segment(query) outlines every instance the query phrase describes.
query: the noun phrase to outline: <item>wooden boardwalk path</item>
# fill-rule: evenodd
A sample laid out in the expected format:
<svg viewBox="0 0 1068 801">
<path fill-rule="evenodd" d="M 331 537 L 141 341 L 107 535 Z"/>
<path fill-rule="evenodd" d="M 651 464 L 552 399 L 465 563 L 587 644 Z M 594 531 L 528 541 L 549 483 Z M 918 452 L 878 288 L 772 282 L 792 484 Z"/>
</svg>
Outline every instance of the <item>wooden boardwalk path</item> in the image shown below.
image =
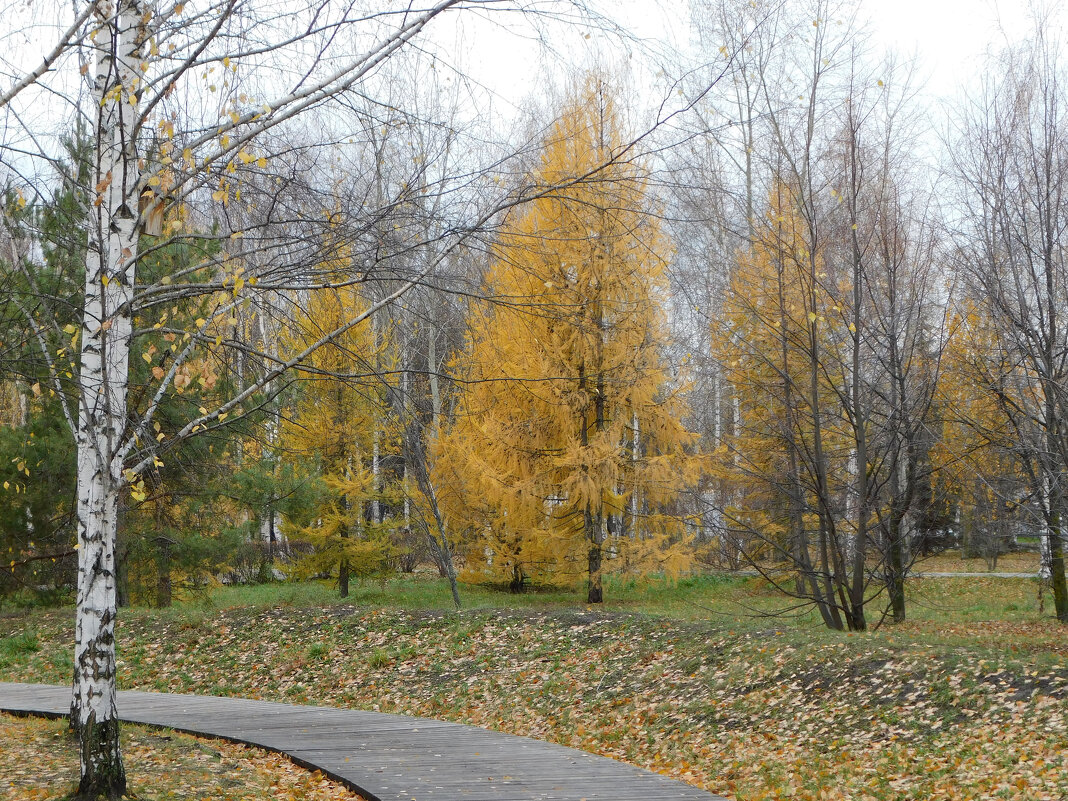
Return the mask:
<svg viewBox="0 0 1068 801">
<path fill-rule="evenodd" d="M 217 737 L 283 753 L 305 768 L 317 769 L 373 801 L 592 801 L 724 801 L 718 797 L 667 777 L 620 762 L 562 746 L 459 724 L 365 711 L 291 705 L 234 698 L 120 691 L 118 701 L 120 720 Z M 56 717 L 68 714 L 71 689 L 49 685 L 0 683 L 0 711 Z"/>
</svg>

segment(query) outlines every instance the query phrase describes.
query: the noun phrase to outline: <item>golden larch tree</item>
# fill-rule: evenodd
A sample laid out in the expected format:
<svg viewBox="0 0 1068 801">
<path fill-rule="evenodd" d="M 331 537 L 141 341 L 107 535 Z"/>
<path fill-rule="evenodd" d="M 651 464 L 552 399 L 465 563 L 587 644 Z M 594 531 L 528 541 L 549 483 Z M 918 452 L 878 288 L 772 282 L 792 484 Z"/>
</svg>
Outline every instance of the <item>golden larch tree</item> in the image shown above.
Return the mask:
<svg viewBox="0 0 1068 801">
<path fill-rule="evenodd" d="M 473 307 L 465 348 L 456 365 L 464 386 L 453 425 L 436 443 L 435 473 L 450 515 L 474 535 L 468 561 L 508 580 L 517 591 L 530 576 L 585 572 L 590 603 L 603 601 L 602 575 L 607 569 L 634 572 L 679 571 L 689 560 L 680 523 L 669 512 L 692 467 L 686 448 L 693 440 L 680 422 L 685 410 L 663 357 L 666 243 L 650 210 L 641 169 L 619 158 L 626 150 L 617 113 L 604 80 L 590 77 L 582 91 L 569 102 L 546 142 L 536 179 L 550 190 L 512 216 L 499 239 L 484 287 L 493 304 Z"/>
<path fill-rule="evenodd" d="M 302 469 L 319 474 L 324 491 L 303 521 L 289 521 L 292 535 L 310 544 L 313 550 L 301 565 L 310 573 L 337 570 L 341 598 L 348 595 L 350 574 L 363 575 L 381 571 L 390 555 L 389 524 L 378 510 L 390 499 L 390 489 L 374 468 L 382 459 L 382 443 L 396 442 L 396 436 L 389 436 L 390 410 L 383 367 L 388 358 L 384 344 L 369 322 L 355 326 L 314 352 L 300 369 L 299 394 L 294 411 L 283 427 L 283 449 Z M 306 305 L 283 340 L 287 349 L 297 353 L 366 310 L 367 304 L 355 285 L 311 290 Z"/>
</svg>

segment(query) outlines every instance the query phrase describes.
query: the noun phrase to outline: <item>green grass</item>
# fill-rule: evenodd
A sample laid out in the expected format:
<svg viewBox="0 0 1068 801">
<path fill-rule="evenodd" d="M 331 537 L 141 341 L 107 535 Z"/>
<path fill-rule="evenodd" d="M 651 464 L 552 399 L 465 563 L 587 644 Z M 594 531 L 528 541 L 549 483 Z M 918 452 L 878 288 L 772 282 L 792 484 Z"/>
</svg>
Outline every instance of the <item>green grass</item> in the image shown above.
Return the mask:
<svg viewBox="0 0 1068 801">
<path fill-rule="evenodd" d="M 674 581 L 661 577 L 635 579 L 605 578 L 605 603 L 597 608 L 607 612 L 633 612 L 693 621 L 704 620 L 723 622 L 740 629 L 777 627 L 810 628 L 823 626 L 817 614 L 778 592 L 763 578 L 725 574 L 693 575 Z M 194 599 L 154 613 L 194 620 L 214 610 L 237 608 L 305 608 L 347 605 L 362 609 L 455 610 L 446 580 L 420 573 L 380 581 L 367 580 L 354 584 L 347 599 L 340 599 L 336 587 L 325 581 L 220 587 L 208 590 Z M 990 620 L 1034 621 L 1049 615 L 1052 599 L 1047 596 L 1045 613 L 1039 611 L 1036 579 L 969 578 L 913 579 L 907 585 L 909 620 L 936 622 L 976 622 Z M 486 585 L 462 584 L 460 588 L 464 611 L 517 609 L 540 610 L 587 609 L 582 589 L 538 587 L 517 595 Z M 880 621 L 884 600 L 880 596 L 868 608 L 872 625 Z"/>
<path fill-rule="evenodd" d="M 691 620 L 725 617 L 742 621 L 751 614 L 755 619 L 784 607 L 788 602 L 758 579 L 744 576 L 700 575 L 673 581 L 660 577 L 637 580 L 607 577 L 604 584 L 606 602 L 596 608 L 609 612 L 634 612 Z M 416 574 L 394 578 L 387 581 L 366 581 L 353 585 L 348 598 L 340 599 L 336 588 L 326 581 L 214 588 L 193 600 L 175 605 L 181 615 L 194 615 L 206 609 L 277 607 L 304 608 L 349 605 L 361 608 L 454 611 L 454 606 L 447 582 L 436 577 Z M 586 609 L 585 594 L 582 589 L 535 586 L 522 593 L 511 593 L 492 586 L 462 583 L 460 590 L 463 611 L 519 609 L 537 610 Z"/>
<path fill-rule="evenodd" d="M 20 657 L 37 652 L 40 648 L 37 632 L 31 628 L 0 639 L 0 668 L 19 661 Z"/>
<path fill-rule="evenodd" d="M 327 581 L 313 581 L 297 583 L 276 583 L 242 586 L 223 586 L 208 590 L 186 605 L 208 608 L 226 608 L 256 606 L 286 606 L 298 608 L 344 604 L 374 608 L 429 609 L 452 610 L 454 606 L 448 584 L 445 580 L 423 574 L 414 574 L 379 580 L 366 579 L 352 583 L 348 599 L 340 599 L 335 585 Z M 488 586 L 476 585 L 461 585 L 461 595 L 464 607 L 474 609 L 551 607 L 574 604 L 580 595 L 576 590 L 534 586 L 529 592 L 513 595 Z"/>
<path fill-rule="evenodd" d="M 29 629 L 0 641 L 0 656 L 9 657 L 13 657 L 22 654 L 35 652 L 41 648 L 36 631 Z"/>
<path fill-rule="evenodd" d="M 907 583 L 907 612 L 910 619 L 942 623 L 960 623 L 1004 620 L 1035 621 L 1052 614 L 1052 598 L 1049 590 L 1045 590 L 1045 609 L 1041 612 L 1038 594 L 1039 581 L 1032 578 L 992 578 L 973 577 L 967 578 L 910 579 Z"/>
</svg>

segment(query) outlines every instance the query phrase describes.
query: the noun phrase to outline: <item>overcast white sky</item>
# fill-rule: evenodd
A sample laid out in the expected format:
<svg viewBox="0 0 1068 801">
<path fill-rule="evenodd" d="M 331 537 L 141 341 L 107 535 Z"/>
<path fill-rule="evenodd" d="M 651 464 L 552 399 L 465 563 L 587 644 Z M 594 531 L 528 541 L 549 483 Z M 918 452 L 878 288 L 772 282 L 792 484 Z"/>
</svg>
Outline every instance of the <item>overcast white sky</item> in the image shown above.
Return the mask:
<svg viewBox="0 0 1068 801">
<path fill-rule="evenodd" d="M 929 76 L 927 92 L 931 97 L 947 97 L 963 86 L 967 86 L 980 67 L 983 53 L 989 46 L 996 50 L 1005 43 L 1027 35 L 1031 27 L 1030 3 L 1025 0 L 865 0 L 862 5 L 864 12 L 870 16 L 875 39 L 886 46 L 891 46 L 902 55 L 916 53 L 919 57 L 921 73 Z M 1054 17 L 1063 20 L 1063 2 L 1048 4 L 1062 12 Z"/>
<path fill-rule="evenodd" d="M 530 24 L 539 17 L 528 13 L 487 13 L 481 22 L 478 13 L 466 11 L 431 29 L 438 54 L 497 95 L 487 109 L 485 93 L 471 99 L 479 114 L 492 113 L 494 120 L 513 120 L 515 107 L 534 97 L 547 104 L 546 89 L 559 89 L 559 76 L 556 81 L 546 74 L 565 62 L 619 68 L 627 63 L 619 40 L 585 23 L 572 29 L 547 21 L 541 27 Z M 917 55 L 919 75 L 927 78 L 926 94 L 936 113 L 941 104 L 977 75 L 983 52 L 1024 35 L 1031 29 L 1031 0 L 861 0 L 861 15 L 870 18 L 871 45 L 891 47 L 901 56 Z M 585 0 L 654 47 L 686 51 L 691 39 L 690 0 Z M 35 27 L 16 25 L 0 36 L 9 53 L 19 54 Z M 1060 11 L 1054 18 L 1063 21 L 1068 0 L 1044 0 L 1047 7 Z M 648 73 L 633 76 L 640 96 L 651 80 Z M 37 14 L 37 4 L 13 1 L 23 14 Z M 35 49 L 27 57 L 27 69 L 40 58 Z M 551 48 L 549 55 L 536 43 L 540 35 Z M 604 65 L 606 58 L 620 63 Z M 649 97 L 664 97 L 654 90 Z M 50 108 L 41 112 L 51 117 Z"/>
<path fill-rule="evenodd" d="M 918 77 L 926 80 L 924 93 L 932 104 L 950 98 L 979 72 L 984 52 L 1026 35 L 1031 29 L 1031 0 L 860 0 L 861 18 L 868 18 L 873 49 L 892 48 L 901 58 L 917 56 Z M 497 110 L 507 115 L 507 106 L 544 91 L 545 70 L 562 61 L 582 57 L 582 50 L 596 49 L 598 40 L 608 46 L 600 48 L 601 54 L 618 51 L 618 40 L 593 30 L 548 33 L 549 46 L 566 57 L 545 56 L 531 37 L 529 23 L 517 15 L 512 21 L 528 38 L 507 35 L 501 16 L 491 16 L 492 22 L 482 24 L 469 16 L 456 26 L 456 38 L 447 44 L 449 33 L 439 39 L 447 52 L 456 53 L 462 68 L 498 94 Z M 688 48 L 690 38 L 690 5 L 688 0 L 587 0 L 640 38 L 679 49 Z M 1045 0 L 1046 7 L 1059 11 L 1051 17 L 1063 21 L 1066 0 Z M 580 38 L 590 32 L 591 40 Z"/>
</svg>

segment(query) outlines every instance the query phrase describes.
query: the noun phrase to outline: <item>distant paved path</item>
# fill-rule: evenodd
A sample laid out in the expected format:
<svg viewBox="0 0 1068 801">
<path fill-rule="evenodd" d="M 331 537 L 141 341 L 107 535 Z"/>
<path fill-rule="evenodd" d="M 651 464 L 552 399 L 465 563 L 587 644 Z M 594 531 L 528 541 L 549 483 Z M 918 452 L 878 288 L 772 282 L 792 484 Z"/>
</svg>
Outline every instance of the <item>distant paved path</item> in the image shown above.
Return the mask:
<svg viewBox="0 0 1068 801">
<path fill-rule="evenodd" d="M 341 781 L 371 801 L 575 801 L 601 799 L 619 801 L 720 801 L 724 799 L 667 777 L 603 757 L 549 743 L 448 722 L 363 711 L 290 705 L 233 698 L 119 691 L 119 719 L 250 744 L 286 754 L 297 763 Z M 69 712 L 71 689 L 51 685 L 0 683 L 0 711 L 58 717 Z"/>
<path fill-rule="evenodd" d="M 989 577 L 996 578 L 1039 578 L 1039 572 L 932 572 L 918 571 L 920 572 L 910 572 L 909 577 L 932 578 L 963 578 L 968 577 L 985 578 Z"/>
<path fill-rule="evenodd" d="M 1039 572 L 943 572 L 909 571 L 908 578 L 967 578 L 971 577 L 980 578 L 1039 578 Z M 716 575 L 756 577 L 763 575 L 760 571 L 751 569 L 739 569 L 731 571 L 719 571 Z M 770 569 L 767 573 L 775 573 L 776 571 Z"/>
</svg>

